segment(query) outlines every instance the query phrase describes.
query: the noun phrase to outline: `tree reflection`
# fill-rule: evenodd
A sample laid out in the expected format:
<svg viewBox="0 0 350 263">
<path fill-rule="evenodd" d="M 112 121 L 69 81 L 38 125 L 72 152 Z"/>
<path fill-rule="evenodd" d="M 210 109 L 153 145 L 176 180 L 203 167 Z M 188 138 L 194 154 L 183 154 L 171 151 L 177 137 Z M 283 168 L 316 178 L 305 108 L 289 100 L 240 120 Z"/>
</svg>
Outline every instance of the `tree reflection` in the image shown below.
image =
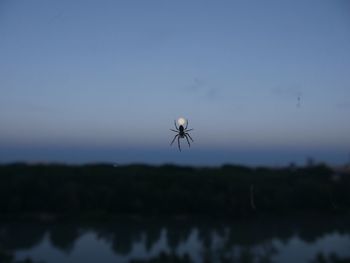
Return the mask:
<svg viewBox="0 0 350 263">
<path fill-rule="evenodd" d="M 67 253 L 71 252 L 72 251 L 74 247 L 74 243 L 78 240 L 82 233 L 81 229 L 80 229 L 79 225 L 73 224 L 57 224 L 59 225 L 54 225 L 50 230 L 50 240 L 53 246 Z"/>
<path fill-rule="evenodd" d="M 47 237 L 52 246 L 66 253 L 73 251 L 75 243 L 81 238 L 83 234 L 89 232 L 95 234 L 96 238 L 105 241 L 117 255 L 133 257 L 133 247 L 142 247 L 148 255 L 159 255 L 147 261 L 133 261 L 137 262 L 157 262 L 163 259 L 167 259 L 171 262 L 191 262 L 192 258 L 191 249 L 194 241 L 197 253 L 203 262 L 252 262 L 267 263 L 271 261 L 278 252 L 272 240 L 277 240 L 283 243 L 297 236 L 305 242 L 312 243 L 328 234 L 336 232 L 343 234 L 350 234 L 350 220 L 346 217 L 332 217 L 314 221 L 315 217 L 285 218 L 273 218 L 261 217 L 255 220 L 235 221 L 230 222 L 200 219 L 187 219 L 169 218 L 165 219 L 139 218 L 121 218 L 113 222 L 89 223 L 64 223 L 48 224 L 26 223 L 0 223 L 0 262 L 13 263 L 15 259 L 13 255 L 18 250 L 28 250 L 38 245 Z M 333 254 L 326 256 L 320 253 L 312 262 L 348 262 L 346 258 L 340 258 Z M 169 252 L 169 254 L 159 253 L 162 251 Z M 187 256 L 183 256 L 186 252 L 191 254 Z"/>
<path fill-rule="evenodd" d="M 41 242 L 47 229 L 44 225 L 33 223 L 16 223 L 12 224 L 0 225 L 0 247 L 10 250 L 27 249 L 31 248 Z"/>
<path fill-rule="evenodd" d="M 133 244 L 141 241 L 142 237 L 142 232 L 143 228 L 142 226 L 142 222 L 134 222 L 131 220 L 122 220 L 115 223 L 109 223 L 107 224 L 94 226 L 93 231 L 97 234 L 98 238 L 103 239 L 110 243 L 114 252 L 121 255 L 127 255 L 131 252 Z"/>
<path fill-rule="evenodd" d="M 190 255 L 186 254 L 182 256 L 177 255 L 173 253 L 167 254 L 163 252 L 156 257 L 150 259 L 142 260 L 131 260 L 130 263 L 166 263 L 191 263 L 193 262 L 189 256 Z"/>
<path fill-rule="evenodd" d="M 167 239 L 170 250 L 174 252 L 179 245 L 181 243 L 185 242 L 188 238 L 193 229 L 193 225 L 189 224 L 189 222 L 185 220 L 180 220 L 176 221 L 177 220 L 169 222 L 166 225 L 167 235 Z"/>
<path fill-rule="evenodd" d="M 3 263 L 45 263 L 42 261 L 38 262 L 34 261 L 30 258 L 27 258 L 23 260 L 17 260 L 13 259 L 15 258 L 13 254 L 5 251 L 0 248 L 0 262 Z"/>
<path fill-rule="evenodd" d="M 350 257 L 343 258 L 339 257 L 334 253 L 331 253 L 328 257 L 326 256 L 322 253 L 318 253 L 315 258 L 315 259 L 310 262 L 313 263 L 350 263 Z"/>
<path fill-rule="evenodd" d="M 144 230 L 145 238 L 145 247 L 147 252 L 149 252 L 156 242 L 160 239 L 161 235 L 161 229 L 159 225 L 154 223 L 150 223 Z"/>
<path fill-rule="evenodd" d="M 13 262 L 14 256 L 13 254 L 5 250 L 0 247 L 0 262 L 7 263 Z"/>
</svg>

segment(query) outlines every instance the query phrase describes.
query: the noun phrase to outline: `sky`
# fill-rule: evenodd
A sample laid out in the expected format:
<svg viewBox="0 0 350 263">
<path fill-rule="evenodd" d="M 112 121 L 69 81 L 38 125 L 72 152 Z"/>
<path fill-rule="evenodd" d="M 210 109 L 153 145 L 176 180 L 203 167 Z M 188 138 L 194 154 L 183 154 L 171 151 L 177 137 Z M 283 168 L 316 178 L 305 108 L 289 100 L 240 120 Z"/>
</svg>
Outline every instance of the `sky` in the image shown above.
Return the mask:
<svg viewBox="0 0 350 263">
<path fill-rule="evenodd" d="M 92 162 L 133 163 L 203 165 L 219 165 L 226 163 L 257 165 L 283 165 L 291 162 L 302 163 L 309 157 L 332 164 L 342 164 L 350 160 L 350 2 L 345 0 L 235 1 L 150 0 L 108 1 L 35 0 L 31 1 L 0 0 L 0 163 L 19 161 L 83 163 Z M 185 140 L 181 140 L 183 151 L 179 152 L 176 145 L 169 145 L 173 137 L 174 120 L 181 116 L 187 118 L 194 142 L 189 150 Z"/>
</svg>

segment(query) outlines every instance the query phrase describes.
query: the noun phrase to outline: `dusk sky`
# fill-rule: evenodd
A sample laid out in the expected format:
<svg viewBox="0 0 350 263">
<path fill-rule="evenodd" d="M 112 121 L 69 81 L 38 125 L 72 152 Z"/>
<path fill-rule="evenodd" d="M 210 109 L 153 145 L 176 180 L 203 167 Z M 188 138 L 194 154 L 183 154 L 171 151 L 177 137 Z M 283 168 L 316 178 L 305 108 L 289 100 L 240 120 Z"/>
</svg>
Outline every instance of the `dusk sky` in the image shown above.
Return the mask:
<svg viewBox="0 0 350 263">
<path fill-rule="evenodd" d="M 170 1 L 98 1 L 0 0 L 0 163 L 19 161 L 84 163 L 95 162 L 129 163 L 215 165 L 230 163 L 257 165 L 283 165 L 293 161 L 302 164 L 309 157 L 332 164 L 343 164 L 350 159 L 350 1 L 342 0 L 316 1 Z M 181 116 L 188 118 L 194 141 L 190 150 L 183 139 L 180 153 L 175 145 L 169 145 L 174 135 L 170 130 L 175 119 Z"/>
</svg>

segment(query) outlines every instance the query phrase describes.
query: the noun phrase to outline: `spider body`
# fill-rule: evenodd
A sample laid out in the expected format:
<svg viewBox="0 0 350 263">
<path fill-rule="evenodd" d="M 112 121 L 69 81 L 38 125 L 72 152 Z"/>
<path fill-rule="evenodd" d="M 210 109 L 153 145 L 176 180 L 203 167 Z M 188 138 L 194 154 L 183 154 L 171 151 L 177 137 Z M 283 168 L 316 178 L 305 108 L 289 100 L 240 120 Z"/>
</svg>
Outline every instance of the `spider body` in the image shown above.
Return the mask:
<svg viewBox="0 0 350 263">
<path fill-rule="evenodd" d="M 183 125 L 180 125 L 179 128 L 179 135 L 182 139 L 184 137 L 185 133 L 184 134 L 184 129 Z"/>
<path fill-rule="evenodd" d="M 188 132 L 194 129 L 187 129 L 188 125 L 188 120 L 186 123 L 186 127 L 182 126 L 184 125 L 179 125 L 179 127 L 178 128 L 175 120 L 174 123 L 176 130 L 173 129 L 169 129 L 172 131 L 177 133 L 174 137 L 170 145 L 172 145 L 176 139 L 177 137 L 179 151 L 181 151 L 180 140 L 180 138 L 186 138 L 187 142 L 190 148 L 190 142 L 188 138 L 190 138 L 193 143 L 193 140 L 189 133 Z"/>
</svg>

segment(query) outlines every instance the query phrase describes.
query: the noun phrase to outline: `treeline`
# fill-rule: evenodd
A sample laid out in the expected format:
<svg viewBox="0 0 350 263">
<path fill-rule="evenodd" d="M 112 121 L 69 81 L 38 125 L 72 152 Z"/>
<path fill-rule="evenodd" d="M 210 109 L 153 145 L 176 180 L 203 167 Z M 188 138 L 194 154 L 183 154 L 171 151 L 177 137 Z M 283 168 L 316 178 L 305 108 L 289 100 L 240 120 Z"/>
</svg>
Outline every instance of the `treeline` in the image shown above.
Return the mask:
<svg viewBox="0 0 350 263">
<path fill-rule="evenodd" d="M 181 167 L 166 165 L 156 167 L 143 165 L 134 165 L 114 167 L 113 165 L 87 165 L 83 166 L 14 164 L 0 166 L 0 212 L 1 216 L 39 213 L 43 214 L 62 215 L 88 214 L 93 215 L 128 214 L 155 215 L 185 215 L 194 214 L 216 216 L 244 216 L 259 213 L 334 212 L 347 212 L 350 207 L 350 176 L 340 175 L 335 176 L 333 171 L 325 165 L 298 168 L 292 167 L 275 169 L 263 168 L 250 168 L 241 166 L 227 165 L 217 168 L 205 168 Z"/>
</svg>

